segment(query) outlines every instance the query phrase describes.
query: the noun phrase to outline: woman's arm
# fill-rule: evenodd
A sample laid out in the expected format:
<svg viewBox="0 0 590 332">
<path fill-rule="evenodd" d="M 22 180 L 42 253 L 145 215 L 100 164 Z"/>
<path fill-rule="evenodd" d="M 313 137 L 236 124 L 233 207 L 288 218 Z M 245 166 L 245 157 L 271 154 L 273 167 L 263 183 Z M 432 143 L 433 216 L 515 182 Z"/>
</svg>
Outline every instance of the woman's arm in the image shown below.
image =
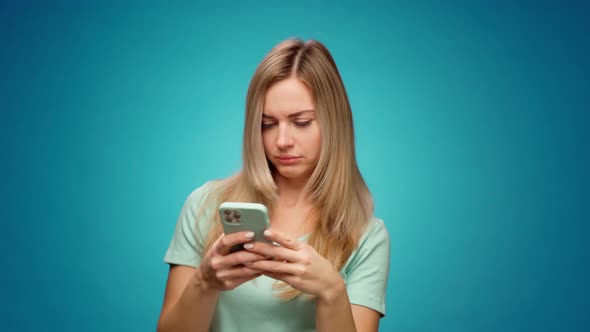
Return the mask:
<svg viewBox="0 0 590 332">
<path fill-rule="evenodd" d="M 379 327 L 379 322 L 381 318 L 381 314 L 378 312 L 365 306 L 352 304 L 351 306 L 354 319 L 356 327 L 358 332 L 377 332 Z"/>
<path fill-rule="evenodd" d="M 347 331 L 353 332 L 357 331 L 353 316 L 344 281 L 341 279 L 331 287 L 327 289 L 317 297 L 316 310 L 316 328 L 318 332 L 330 331 L 349 332 Z"/>
<path fill-rule="evenodd" d="M 318 297 L 316 307 L 316 327 L 318 332 L 329 331 L 334 331 L 345 332 L 349 331 L 366 332 L 377 332 L 379 323 L 380 315 L 379 313 L 369 308 L 357 305 L 351 305 L 349 300 L 344 281 L 334 284 L 333 288 L 327 289 L 322 295 Z"/>
<path fill-rule="evenodd" d="M 158 332 L 174 331 L 208 331 L 218 297 L 219 291 L 214 289 L 208 288 L 201 275 L 200 271 L 192 267 L 182 266 L 171 266 L 165 292 L 164 301 L 157 329 Z"/>
<path fill-rule="evenodd" d="M 360 308 L 350 303 L 344 280 L 334 266 L 310 246 L 292 237 L 277 231 L 266 231 L 264 236 L 282 246 L 275 246 L 259 242 L 249 244 L 245 247 L 248 251 L 257 253 L 264 256 L 276 258 L 273 260 L 263 260 L 254 262 L 248 267 L 262 272 L 269 277 L 280 280 L 305 293 L 316 297 L 316 328 L 318 332 L 329 331 L 347 332 L 351 331 L 377 331 L 379 314 L 373 310 Z"/>
<path fill-rule="evenodd" d="M 245 264 L 267 258 L 263 256 L 245 251 L 230 253 L 230 248 L 236 245 L 251 241 L 254 236 L 253 232 L 240 232 L 227 235 L 221 235 L 206 254 L 198 268 L 183 266 L 172 266 L 170 270 L 162 309 L 157 328 L 158 332 L 175 331 L 208 331 L 211 323 L 220 291 L 231 290 L 248 281 L 261 275 L 259 271 L 249 269 Z"/>
</svg>

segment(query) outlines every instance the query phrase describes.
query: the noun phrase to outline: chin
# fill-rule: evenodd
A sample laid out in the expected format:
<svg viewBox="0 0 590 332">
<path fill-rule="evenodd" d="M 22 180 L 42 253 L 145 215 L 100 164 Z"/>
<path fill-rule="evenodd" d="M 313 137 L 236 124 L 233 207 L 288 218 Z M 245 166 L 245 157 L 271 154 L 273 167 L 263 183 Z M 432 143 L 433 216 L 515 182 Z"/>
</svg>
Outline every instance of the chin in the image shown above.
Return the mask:
<svg viewBox="0 0 590 332">
<path fill-rule="evenodd" d="M 285 179 L 294 180 L 305 178 L 309 178 L 311 176 L 312 172 L 311 172 L 306 169 L 300 169 L 302 168 L 295 169 L 293 168 L 289 169 L 286 167 L 280 167 L 276 169 L 278 174 L 279 175 Z"/>
<path fill-rule="evenodd" d="M 290 179 L 294 179 L 299 178 L 305 174 L 301 169 L 297 169 L 293 167 L 289 167 L 279 166 L 280 167 L 275 167 L 276 170 L 279 175 L 285 178 Z"/>
<path fill-rule="evenodd" d="M 278 172 L 281 177 L 288 179 L 296 179 L 300 178 L 305 174 L 301 172 L 287 171 L 286 172 L 279 170 L 279 172 Z"/>
</svg>

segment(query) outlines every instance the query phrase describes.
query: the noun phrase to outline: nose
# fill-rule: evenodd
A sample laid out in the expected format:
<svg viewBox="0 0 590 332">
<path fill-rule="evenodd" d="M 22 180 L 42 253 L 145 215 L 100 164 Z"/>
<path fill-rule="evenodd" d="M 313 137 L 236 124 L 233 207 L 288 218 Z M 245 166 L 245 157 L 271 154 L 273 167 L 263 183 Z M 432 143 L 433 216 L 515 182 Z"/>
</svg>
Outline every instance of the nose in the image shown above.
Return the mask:
<svg viewBox="0 0 590 332">
<path fill-rule="evenodd" d="M 293 146 L 294 142 L 293 138 L 288 127 L 289 126 L 280 126 L 279 124 L 277 137 L 276 139 L 276 143 L 277 147 L 281 150 L 284 150 L 289 148 Z"/>
</svg>

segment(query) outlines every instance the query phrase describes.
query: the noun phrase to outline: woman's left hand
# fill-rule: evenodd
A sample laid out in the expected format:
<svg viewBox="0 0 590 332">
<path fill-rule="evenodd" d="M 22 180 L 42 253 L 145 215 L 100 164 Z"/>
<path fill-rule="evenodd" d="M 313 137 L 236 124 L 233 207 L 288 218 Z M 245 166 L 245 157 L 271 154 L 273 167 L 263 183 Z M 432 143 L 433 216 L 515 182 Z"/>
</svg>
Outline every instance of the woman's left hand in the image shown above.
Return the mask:
<svg viewBox="0 0 590 332">
<path fill-rule="evenodd" d="M 280 246 L 259 242 L 253 242 L 243 245 L 246 250 L 268 257 L 273 257 L 275 260 L 259 260 L 251 263 L 248 268 L 260 271 L 270 277 L 284 282 L 304 293 L 312 295 L 324 300 L 328 300 L 346 287 L 344 281 L 334 266 L 311 246 L 292 237 L 277 231 L 265 230 L 265 238 L 280 244 Z"/>
</svg>

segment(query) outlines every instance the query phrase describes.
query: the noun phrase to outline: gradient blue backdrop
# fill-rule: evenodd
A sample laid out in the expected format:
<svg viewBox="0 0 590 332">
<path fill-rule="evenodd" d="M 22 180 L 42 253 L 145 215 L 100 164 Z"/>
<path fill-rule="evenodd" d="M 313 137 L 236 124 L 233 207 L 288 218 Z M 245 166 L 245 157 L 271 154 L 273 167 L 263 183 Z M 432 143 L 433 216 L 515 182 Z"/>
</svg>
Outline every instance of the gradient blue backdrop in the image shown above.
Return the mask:
<svg viewBox="0 0 590 332">
<path fill-rule="evenodd" d="M 216 7 L 201 4 L 131 5 L 2 4 L 0 16 L 0 129 L 2 161 L 1 315 L 0 328 L 4 331 L 155 331 L 168 269 L 162 261 L 184 198 L 195 188 L 210 179 L 224 177 L 239 169 L 245 92 L 257 64 L 275 43 L 292 36 L 322 40 L 332 52 L 346 85 L 354 113 L 359 164 L 376 202 L 376 214 L 386 221 L 392 240 L 391 270 L 387 295 L 387 315 L 381 322 L 381 331 L 587 331 L 589 327 L 588 172 L 589 78 L 588 7 L 573 3 L 562 5 L 479 3 L 475 4 L 325 3 L 298 1 L 292 4 L 221 4 Z"/>
</svg>

